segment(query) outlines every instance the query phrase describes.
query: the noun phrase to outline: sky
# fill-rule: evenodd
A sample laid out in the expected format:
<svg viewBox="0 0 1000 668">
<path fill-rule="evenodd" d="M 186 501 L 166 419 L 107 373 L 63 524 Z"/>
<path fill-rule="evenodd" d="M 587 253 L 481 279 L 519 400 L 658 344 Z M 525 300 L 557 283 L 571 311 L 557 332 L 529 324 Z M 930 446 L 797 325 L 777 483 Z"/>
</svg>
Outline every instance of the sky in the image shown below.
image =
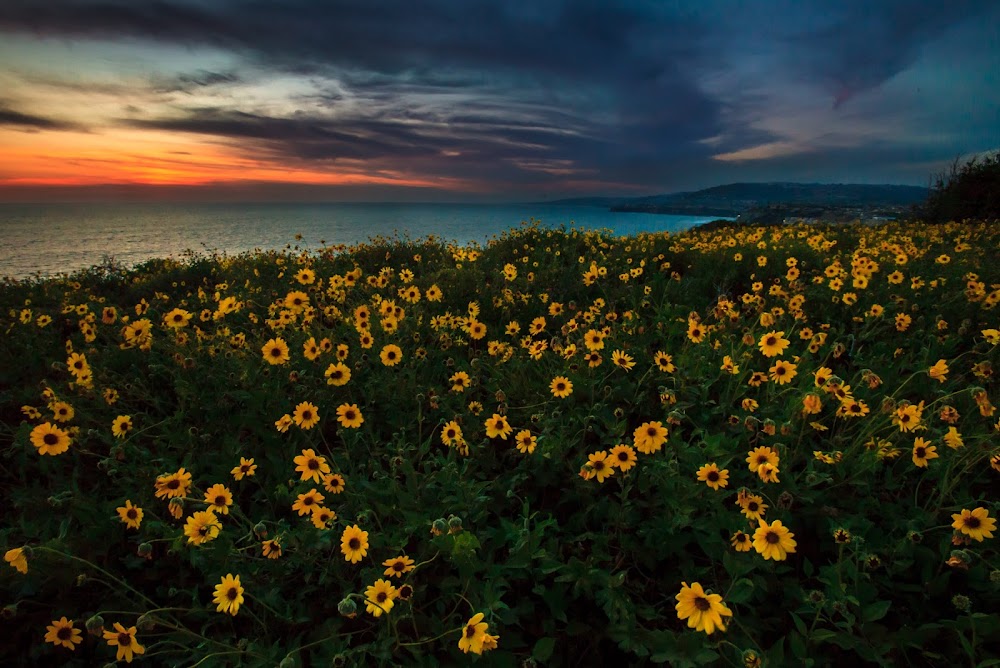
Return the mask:
<svg viewBox="0 0 1000 668">
<path fill-rule="evenodd" d="M 595 195 L 622 196 L 674 192 L 740 181 L 786 181 L 923 184 L 955 158 L 1000 149 L 1000 4 L 994 0 L 700 0 L 693 2 L 638 0 L 359 0 L 1 0 L 0 5 L 0 200 L 125 199 L 400 201 L 519 201 Z"/>
</svg>

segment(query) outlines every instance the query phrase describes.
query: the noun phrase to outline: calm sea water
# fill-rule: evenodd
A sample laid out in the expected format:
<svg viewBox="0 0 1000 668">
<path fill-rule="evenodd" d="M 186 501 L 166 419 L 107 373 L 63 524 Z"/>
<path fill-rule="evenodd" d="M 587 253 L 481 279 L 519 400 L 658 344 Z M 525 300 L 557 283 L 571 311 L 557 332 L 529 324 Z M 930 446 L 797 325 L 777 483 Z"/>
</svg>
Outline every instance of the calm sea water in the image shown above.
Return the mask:
<svg viewBox="0 0 1000 668">
<path fill-rule="evenodd" d="M 432 235 L 461 242 L 481 242 L 532 217 L 547 226 L 571 225 L 588 229 L 609 228 L 619 235 L 647 231 L 681 231 L 710 218 L 634 213 L 613 213 L 598 207 L 543 205 L 500 205 L 353 203 L 238 204 L 118 203 L 114 204 L 0 204 L 0 276 L 22 277 L 70 272 L 97 264 L 109 256 L 128 265 L 156 257 L 179 257 L 187 251 L 219 251 L 231 255 L 255 249 L 279 249 L 290 243 L 309 248 L 320 247 L 322 239 L 328 244 L 363 242 L 376 235 L 407 234 L 412 240 Z M 302 234 L 302 242 L 295 242 L 295 234 Z"/>
</svg>

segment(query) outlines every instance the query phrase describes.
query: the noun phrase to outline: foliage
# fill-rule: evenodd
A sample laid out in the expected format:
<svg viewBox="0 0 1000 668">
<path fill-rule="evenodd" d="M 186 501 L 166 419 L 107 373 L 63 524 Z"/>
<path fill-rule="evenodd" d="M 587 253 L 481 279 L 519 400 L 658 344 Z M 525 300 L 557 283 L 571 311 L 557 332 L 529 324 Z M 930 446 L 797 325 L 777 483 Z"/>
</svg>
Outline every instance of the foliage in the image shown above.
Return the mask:
<svg viewBox="0 0 1000 668">
<path fill-rule="evenodd" d="M 1000 152 L 985 156 L 976 156 L 961 164 L 957 158 L 947 171 L 936 175 L 930 194 L 922 209 L 922 215 L 925 220 L 932 223 L 941 223 L 949 221 L 978 220 L 1000 220 Z"/>
<path fill-rule="evenodd" d="M 104 639 L 119 622 L 145 650 L 135 661 L 205 666 L 378 665 L 704 665 L 997 665 L 1000 654 L 1000 583 L 997 537 L 975 536 L 953 516 L 979 508 L 994 518 L 1000 468 L 995 411 L 1000 267 L 989 260 L 1000 239 L 988 224 L 894 225 L 743 228 L 627 237 L 525 224 L 476 249 L 438 240 L 374 239 L 360 246 L 153 261 L 135 268 L 0 285 L 0 550 L 11 556 L 0 568 L 5 637 L 0 656 L 5 665 L 99 665 L 122 653 Z M 732 613 L 712 635 L 689 627 L 674 608 L 685 584 L 699 583 Z M 768 506 L 762 520 L 787 527 L 795 545 L 779 561 L 736 545 L 762 528 L 749 517 L 751 494 Z M 314 488 L 337 516 L 326 523 L 292 508 Z M 43 454 L 41 424 L 61 428 L 72 444 L 62 454 Z M 53 641 L 63 615 L 86 631 L 73 651 Z M 218 536 L 184 530 L 215 503 Z M 394 585 L 381 610 L 365 603 L 382 578 Z M 747 467 L 759 447 L 774 454 L 775 467 Z M 638 459 L 631 468 L 600 455 L 618 447 Z M 127 526 L 127 501 L 144 510 L 137 529 Z M 396 578 L 383 563 L 404 556 L 412 560 Z M 340 361 L 351 375 L 343 385 L 326 372 Z M 364 416 L 359 427 L 345 427 L 344 406 Z M 341 480 L 312 475 L 311 457 Z M 238 574 L 242 604 L 224 596 Z M 397 345 L 403 360 L 387 365 L 387 345 Z M 728 483 L 710 486 L 712 471 L 727 471 Z M 231 493 L 231 506 L 215 500 L 219 484 Z M 490 437 L 503 416 L 513 433 Z M 650 423 L 663 427 L 664 444 L 649 436 Z M 281 545 L 278 559 L 264 556 L 271 539 Z M 779 384 L 778 365 L 795 374 Z M 462 434 L 444 443 L 450 424 Z"/>
</svg>

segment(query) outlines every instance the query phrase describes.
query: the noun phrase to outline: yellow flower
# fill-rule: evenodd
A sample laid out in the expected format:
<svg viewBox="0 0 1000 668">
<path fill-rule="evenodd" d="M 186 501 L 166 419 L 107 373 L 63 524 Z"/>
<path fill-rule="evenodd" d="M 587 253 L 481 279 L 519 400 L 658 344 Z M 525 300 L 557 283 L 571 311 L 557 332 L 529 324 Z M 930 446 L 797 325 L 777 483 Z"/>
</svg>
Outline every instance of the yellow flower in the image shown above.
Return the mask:
<svg viewBox="0 0 1000 668">
<path fill-rule="evenodd" d="M 382 565 L 387 567 L 384 573 L 387 576 L 401 578 L 406 573 L 412 571 L 415 567 L 415 562 L 407 556 L 400 556 L 386 560 Z"/>
<path fill-rule="evenodd" d="M 133 427 L 131 416 L 125 415 L 119 415 L 113 420 L 111 428 L 113 435 L 118 438 L 124 439 L 132 429 Z"/>
<path fill-rule="evenodd" d="M 30 435 L 30 441 L 40 455 L 58 455 L 67 451 L 70 445 L 69 433 L 47 421 L 34 427 Z"/>
<path fill-rule="evenodd" d="M 282 338 L 272 338 L 262 348 L 262 354 L 265 361 L 272 365 L 281 365 L 287 363 L 290 358 L 288 345 Z"/>
<path fill-rule="evenodd" d="M 295 503 L 293 504 L 292 509 L 298 512 L 299 516 L 309 515 L 322 505 L 324 498 L 314 487 L 307 492 L 298 495 Z"/>
<path fill-rule="evenodd" d="M 682 582 L 682 589 L 675 597 L 678 602 L 675 606 L 679 620 L 687 620 L 688 627 L 711 635 L 716 630 L 725 631 L 725 625 L 723 617 L 732 617 L 732 612 L 722 601 L 722 597 L 717 594 L 707 594 L 699 583 L 695 582 L 690 587 L 686 582 Z"/>
<path fill-rule="evenodd" d="M 515 444 L 519 452 L 526 454 L 530 454 L 534 452 L 537 444 L 537 438 L 528 430 L 522 430 L 515 435 Z"/>
<path fill-rule="evenodd" d="M 215 539 L 221 530 L 221 524 L 212 509 L 196 512 L 187 518 L 183 533 L 188 537 L 188 543 L 196 545 L 201 545 Z"/>
<path fill-rule="evenodd" d="M 788 553 L 794 553 L 797 544 L 793 533 L 783 526 L 780 520 L 776 520 L 769 525 L 765 520 L 759 520 L 759 526 L 754 533 L 753 545 L 756 551 L 766 559 L 781 561 L 786 559 Z"/>
<path fill-rule="evenodd" d="M 143 509 L 137 506 L 133 506 L 130 500 L 126 500 L 125 505 L 116 509 L 122 522 L 126 524 L 128 528 L 139 530 L 143 517 Z"/>
<path fill-rule="evenodd" d="M 329 385 L 338 386 L 343 386 L 351 379 L 351 371 L 345 364 L 339 362 L 334 364 L 330 364 L 325 372 L 325 376 Z"/>
<path fill-rule="evenodd" d="M 277 430 L 282 433 L 286 433 L 291 425 L 294 423 L 292 416 L 288 414 L 285 414 L 274 423 Z"/>
<path fill-rule="evenodd" d="M 506 441 L 508 437 L 513 431 L 513 428 L 508 424 L 506 416 L 504 416 L 494 413 L 493 416 L 485 421 L 485 426 L 488 438 L 493 438 L 498 437 Z"/>
<path fill-rule="evenodd" d="M 133 626 L 127 629 L 120 622 L 114 622 L 114 631 L 104 631 L 103 636 L 109 646 L 117 647 L 117 653 L 116 660 L 120 661 L 124 659 L 127 663 L 131 663 L 133 659 L 133 655 L 139 655 L 144 654 L 145 648 L 138 643 L 136 639 L 137 628 Z"/>
<path fill-rule="evenodd" d="M 467 654 L 471 651 L 476 654 L 481 654 L 487 648 L 485 647 L 487 636 L 488 624 L 483 621 L 485 614 L 480 612 L 476 614 L 468 620 L 462 631 L 462 635 L 459 640 L 458 645 L 460 650 Z"/>
<path fill-rule="evenodd" d="M 697 480 L 704 482 L 712 489 L 717 490 L 728 486 L 728 479 L 729 473 L 727 469 L 719 469 L 715 462 L 703 465 L 697 472 Z"/>
<path fill-rule="evenodd" d="M 607 459 L 607 451 L 599 451 L 588 455 L 588 465 L 593 474 L 597 479 L 599 483 L 603 483 L 605 479 L 615 474 L 615 469 Z"/>
<path fill-rule="evenodd" d="M 313 449 L 304 449 L 301 454 L 294 458 L 294 463 L 297 465 L 295 470 L 301 474 L 300 481 L 311 480 L 318 484 L 324 475 L 330 473 L 331 469 L 327 463 L 325 457 L 317 455 Z"/>
<path fill-rule="evenodd" d="M 633 358 L 622 350 L 615 350 L 612 354 L 612 362 L 618 367 L 623 369 L 627 372 L 631 370 L 635 365 Z"/>
<path fill-rule="evenodd" d="M 366 588 L 366 610 L 376 618 L 391 611 L 394 606 L 394 600 L 399 593 L 389 580 L 379 579 L 374 585 Z"/>
<path fill-rule="evenodd" d="M 320 419 L 318 412 L 318 408 L 314 405 L 308 402 L 301 402 L 295 407 L 293 420 L 301 429 L 306 430 L 310 429 L 318 423 Z"/>
<path fill-rule="evenodd" d="M 192 475 L 182 467 L 177 472 L 170 474 L 158 476 L 155 482 L 155 486 L 156 490 L 155 494 L 156 498 L 180 498 L 186 496 L 187 492 L 190 488 Z"/>
<path fill-rule="evenodd" d="M 930 445 L 928 441 L 918 436 L 914 442 L 912 454 L 912 460 L 915 466 L 923 468 L 927 468 L 929 460 L 939 458 L 939 456 L 936 451 L 936 446 Z"/>
<path fill-rule="evenodd" d="M 668 435 L 668 430 L 658 421 L 644 423 L 634 430 L 633 437 L 636 449 L 643 454 L 652 454 L 660 450 L 667 439 Z"/>
<path fill-rule="evenodd" d="M 550 382 L 550 392 L 557 398 L 563 398 L 567 397 L 572 393 L 573 385 L 569 379 L 563 376 L 557 376 Z"/>
<path fill-rule="evenodd" d="M 368 532 L 362 531 L 358 525 L 354 525 L 344 529 L 341 540 L 341 549 L 346 561 L 353 563 L 359 563 L 361 559 L 367 555 L 368 545 Z"/>
<path fill-rule="evenodd" d="M 922 413 L 924 402 L 920 402 L 920 405 L 907 404 L 896 409 L 892 419 L 892 423 L 898 426 L 901 432 L 908 432 L 917 428 L 920 424 L 922 417 Z"/>
<path fill-rule="evenodd" d="M 282 553 L 282 549 L 278 539 L 272 539 L 263 541 L 262 546 L 262 555 L 266 558 L 274 560 L 280 558 Z"/>
<path fill-rule="evenodd" d="M 44 640 L 57 646 L 61 646 L 71 650 L 75 650 L 75 645 L 82 643 L 82 631 L 74 627 L 74 622 L 63 616 L 61 619 L 52 621 L 52 624 L 47 626 L 47 631 Z"/>
<path fill-rule="evenodd" d="M 947 446 L 953 449 L 957 449 L 963 446 L 964 442 L 960 433 L 954 426 L 951 426 L 943 438 L 944 441 Z"/>
<path fill-rule="evenodd" d="M 174 329 L 179 329 L 188 325 L 192 317 L 191 313 L 185 310 L 179 308 L 175 308 L 164 316 L 164 325 Z"/>
<path fill-rule="evenodd" d="M 929 376 L 943 384 L 949 371 L 949 367 L 944 359 L 940 359 L 928 370 Z"/>
<path fill-rule="evenodd" d="M 356 404 L 347 404 L 345 403 L 337 408 L 338 421 L 344 428 L 358 428 L 365 421 L 360 410 Z"/>
<path fill-rule="evenodd" d="M 254 462 L 254 458 L 249 458 L 249 459 L 241 457 L 241 461 L 239 466 L 233 468 L 231 472 L 235 480 L 239 481 L 245 476 L 251 477 L 254 476 L 257 466 Z"/>
<path fill-rule="evenodd" d="M 781 385 L 787 384 L 797 375 L 796 364 L 782 360 L 777 360 L 773 366 L 769 368 L 769 376 L 771 380 Z"/>
<path fill-rule="evenodd" d="M 23 548 L 14 548 L 7 551 L 4 556 L 4 560 L 21 573 L 26 575 L 28 571 L 28 566 L 27 557 L 24 552 Z"/>
<path fill-rule="evenodd" d="M 737 531 L 731 536 L 730 541 L 735 550 L 739 552 L 746 552 L 752 549 L 752 540 L 749 535 L 742 531 Z"/>
<path fill-rule="evenodd" d="M 230 614 L 235 617 L 238 612 L 240 605 L 244 603 L 244 589 L 241 584 L 239 575 L 228 574 L 222 578 L 221 583 L 215 586 L 215 593 L 212 601 L 217 604 L 217 612 Z"/>
<path fill-rule="evenodd" d="M 773 331 L 763 335 L 760 339 L 758 345 L 762 354 L 766 357 L 774 357 L 783 353 L 790 343 L 790 340 L 784 338 L 785 331 Z"/>
<path fill-rule="evenodd" d="M 402 360 L 402 351 L 397 345 L 393 344 L 385 345 L 380 354 L 380 359 L 385 366 L 394 366 Z"/>
<path fill-rule="evenodd" d="M 233 503 L 231 491 L 222 484 L 215 484 L 206 490 L 204 498 L 205 502 L 209 504 L 209 509 L 227 515 L 229 514 L 229 508 Z"/>
<path fill-rule="evenodd" d="M 983 507 L 978 507 L 972 510 L 963 509 L 961 513 L 952 515 L 953 522 L 952 527 L 964 534 L 981 543 L 986 538 L 993 538 L 992 531 L 996 529 L 996 519 L 988 517 L 988 510 Z"/>
</svg>

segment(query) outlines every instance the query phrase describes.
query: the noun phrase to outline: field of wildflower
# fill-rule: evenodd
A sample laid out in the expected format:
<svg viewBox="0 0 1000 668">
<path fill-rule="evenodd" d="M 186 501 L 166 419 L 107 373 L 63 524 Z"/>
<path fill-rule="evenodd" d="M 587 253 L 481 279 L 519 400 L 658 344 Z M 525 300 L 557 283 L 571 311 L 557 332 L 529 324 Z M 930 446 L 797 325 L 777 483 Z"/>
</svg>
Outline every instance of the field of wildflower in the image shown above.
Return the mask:
<svg viewBox="0 0 1000 668">
<path fill-rule="evenodd" d="M 1000 483 L 1000 415 L 995 409 L 1000 331 L 1000 230 L 987 224 L 746 227 L 624 237 L 528 222 L 477 248 L 434 239 L 377 238 L 358 246 L 149 261 L 127 271 L 104 267 L 61 278 L 0 283 L 0 579 L 3 665 L 95 666 L 118 661 L 187 666 L 534 665 L 1000 666 L 1000 563 L 996 532 Z"/>
</svg>

